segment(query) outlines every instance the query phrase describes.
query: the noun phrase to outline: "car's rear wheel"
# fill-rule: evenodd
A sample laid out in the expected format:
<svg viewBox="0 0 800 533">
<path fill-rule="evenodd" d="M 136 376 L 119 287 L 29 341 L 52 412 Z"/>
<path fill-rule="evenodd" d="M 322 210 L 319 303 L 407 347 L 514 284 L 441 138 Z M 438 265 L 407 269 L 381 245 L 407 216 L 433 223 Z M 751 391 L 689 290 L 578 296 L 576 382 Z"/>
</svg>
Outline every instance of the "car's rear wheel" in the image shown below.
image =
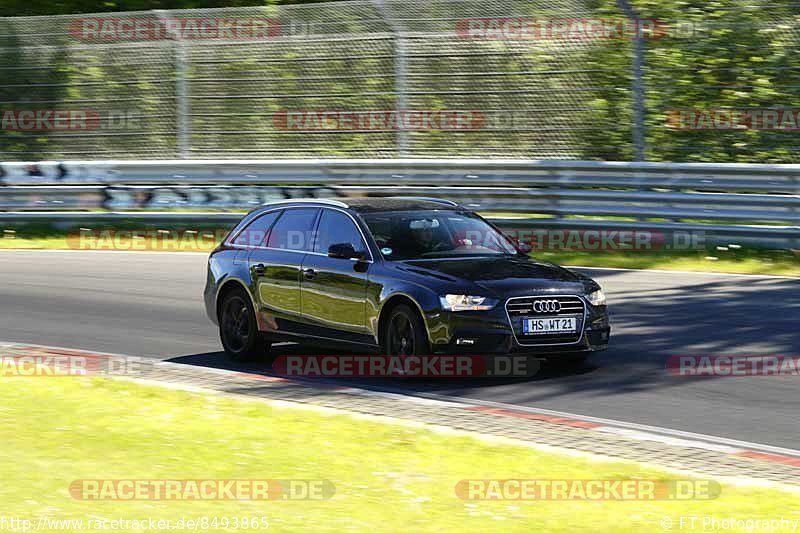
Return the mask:
<svg viewBox="0 0 800 533">
<path fill-rule="evenodd" d="M 397 356 L 424 355 L 429 353 L 430 348 L 424 323 L 419 313 L 406 304 L 400 304 L 391 309 L 384 330 L 381 346 L 384 355 Z"/>
<path fill-rule="evenodd" d="M 237 361 L 245 361 L 265 356 L 269 348 L 269 344 L 258 329 L 254 309 L 247 294 L 241 289 L 234 289 L 225 295 L 221 304 L 219 318 L 221 342 L 224 350 L 229 357 Z"/>
</svg>

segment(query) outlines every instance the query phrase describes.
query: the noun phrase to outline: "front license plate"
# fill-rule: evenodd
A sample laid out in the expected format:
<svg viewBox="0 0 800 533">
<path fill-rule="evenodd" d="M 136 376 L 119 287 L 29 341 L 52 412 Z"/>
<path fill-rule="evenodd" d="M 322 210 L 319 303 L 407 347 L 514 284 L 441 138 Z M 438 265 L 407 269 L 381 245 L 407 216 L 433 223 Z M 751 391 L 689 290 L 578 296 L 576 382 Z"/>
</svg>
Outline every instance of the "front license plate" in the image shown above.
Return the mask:
<svg viewBox="0 0 800 533">
<path fill-rule="evenodd" d="M 577 329 L 577 319 L 574 317 L 559 317 L 555 318 L 547 318 L 523 319 L 523 333 L 527 335 L 565 333 L 574 333 Z"/>
</svg>

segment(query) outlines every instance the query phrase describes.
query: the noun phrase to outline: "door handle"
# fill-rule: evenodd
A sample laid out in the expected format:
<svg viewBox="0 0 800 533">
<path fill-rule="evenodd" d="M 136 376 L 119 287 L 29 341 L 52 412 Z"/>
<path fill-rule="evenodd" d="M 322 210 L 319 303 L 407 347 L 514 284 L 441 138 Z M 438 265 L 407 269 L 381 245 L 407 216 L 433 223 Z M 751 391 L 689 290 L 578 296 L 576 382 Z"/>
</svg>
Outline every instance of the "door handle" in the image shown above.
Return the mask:
<svg viewBox="0 0 800 533">
<path fill-rule="evenodd" d="M 310 280 L 315 278 L 316 274 L 316 272 L 311 268 L 305 268 L 307 269 L 303 269 L 303 274 L 304 278 Z"/>
<path fill-rule="evenodd" d="M 253 269 L 255 274 L 259 276 L 261 276 L 265 274 L 266 268 L 264 264 L 258 264 L 253 267 Z"/>
</svg>

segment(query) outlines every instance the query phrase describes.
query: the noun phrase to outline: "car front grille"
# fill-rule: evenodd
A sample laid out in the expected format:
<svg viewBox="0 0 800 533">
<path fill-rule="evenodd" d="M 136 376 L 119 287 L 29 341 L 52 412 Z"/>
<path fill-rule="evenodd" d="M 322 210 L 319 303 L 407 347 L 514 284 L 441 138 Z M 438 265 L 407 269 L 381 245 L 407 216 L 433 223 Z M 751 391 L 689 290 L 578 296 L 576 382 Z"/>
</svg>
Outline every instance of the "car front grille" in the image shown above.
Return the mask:
<svg viewBox="0 0 800 533">
<path fill-rule="evenodd" d="M 541 297 L 533 297 L 515 298 L 508 301 L 506 307 L 509 315 L 523 315 L 531 317 L 536 316 L 554 316 L 584 314 L 584 302 L 578 296 L 561 296 L 547 297 L 543 296 Z M 538 312 L 534 311 L 534 305 L 536 301 L 546 302 L 553 301 L 559 301 L 560 311 L 556 312 Z"/>
<path fill-rule="evenodd" d="M 540 296 L 511 298 L 506 303 L 506 310 L 513 330 L 518 342 L 523 345 L 552 345 L 577 343 L 581 339 L 585 318 L 585 303 L 579 296 L 560 295 L 558 296 Z M 532 318 L 562 317 L 560 316 L 576 316 L 576 332 L 564 334 L 523 334 L 523 319 Z M 540 306 L 535 306 L 536 302 L 540 302 Z M 557 306 L 553 306 L 553 302 L 558 302 Z"/>
</svg>

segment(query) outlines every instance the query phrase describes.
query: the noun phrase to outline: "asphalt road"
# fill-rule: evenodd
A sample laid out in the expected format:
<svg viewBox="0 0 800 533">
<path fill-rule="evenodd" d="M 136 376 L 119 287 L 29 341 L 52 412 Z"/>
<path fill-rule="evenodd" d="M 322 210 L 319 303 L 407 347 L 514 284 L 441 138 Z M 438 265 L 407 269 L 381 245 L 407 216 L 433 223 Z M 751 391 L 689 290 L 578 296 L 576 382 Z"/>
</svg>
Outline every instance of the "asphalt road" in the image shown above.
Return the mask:
<svg viewBox="0 0 800 533">
<path fill-rule="evenodd" d="M 798 415 L 800 411 L 800 390 L 797 377 L 684 378 L 671 376 L 663 368 L 669 355 L 767 354 L 800 355 L 800 280 L 705 274 L 585 270 L 603 285 L 609 297 L 613 328 L 612 347 L 575 373 L 544 372 L 530 379 L 511 381 L 496 380 L 404 381 L 388 383 L 393 387 L 516 404 L 665 427 L 798 449 Z M 196 254 L 80 252 L 0 251 L 0 340 L 24 342 L 153 357 L 187 363 L 233 368 L 220 352 L 216 328 L 205 317 L 201 301 L 206 257 Z M 366 386 L 380 387 L 388 384 L 371 381 Z M 268 367 L 251 367 L 247 370 L 268 371 Z M 282 350 L 302 354 L 294 346 Z"/>
</svg>

